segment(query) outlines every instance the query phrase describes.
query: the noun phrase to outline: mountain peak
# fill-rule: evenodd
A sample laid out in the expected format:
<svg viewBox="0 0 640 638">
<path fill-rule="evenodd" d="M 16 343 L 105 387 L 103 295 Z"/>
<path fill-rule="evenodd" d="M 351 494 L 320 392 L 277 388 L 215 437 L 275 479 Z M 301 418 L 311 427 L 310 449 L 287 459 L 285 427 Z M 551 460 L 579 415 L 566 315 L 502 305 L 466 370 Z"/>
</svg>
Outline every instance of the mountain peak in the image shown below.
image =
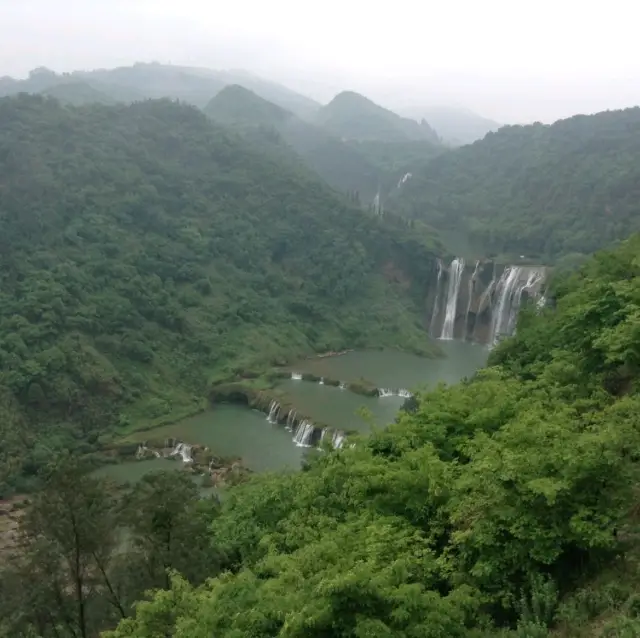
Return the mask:
<svg viewBox="0 0 640 638">
<path fill-rule="evenodd" d="M 343 91 L 334 97 L 332 101 L 320 110 L 317 119 L 318 123 L 342 138 L 363 141 L 403 142 L 412 141 L 427 141 L 438 142 L 437 134 L 425 121 L 421 122 L 402 117 L 392 111 L 377 104 L 365 96 L 353 91 Z"/>
</svg>

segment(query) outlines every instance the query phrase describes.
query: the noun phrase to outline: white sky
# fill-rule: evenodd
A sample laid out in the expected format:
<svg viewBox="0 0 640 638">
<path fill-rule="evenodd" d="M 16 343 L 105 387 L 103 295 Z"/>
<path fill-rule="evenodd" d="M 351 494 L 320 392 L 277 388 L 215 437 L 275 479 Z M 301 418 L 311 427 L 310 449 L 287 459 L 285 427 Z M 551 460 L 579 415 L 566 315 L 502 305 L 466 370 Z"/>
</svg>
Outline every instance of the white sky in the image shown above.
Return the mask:
<svg viewBox="0 0 640 638">
<path fill-rule="evenodd" d="M 24 76 L 34 66 L 47 66 L 57 71 L 111 66 L 149 60 L 225 68 L 244 68 L 281 81 L 325 101 L 343 87 L 359 90 L 390 107 L 424 103 L 456 103 L 502 121 L 547 121 L 576 113 L 640 104 L 640 3 L 635 0 L 582 1 L 574 0 L 443 0 L 437 3 L 427 0 L 325 0 L 311 4 L 302 0 L 0 0 L 0 75 Z"/>
</svg>

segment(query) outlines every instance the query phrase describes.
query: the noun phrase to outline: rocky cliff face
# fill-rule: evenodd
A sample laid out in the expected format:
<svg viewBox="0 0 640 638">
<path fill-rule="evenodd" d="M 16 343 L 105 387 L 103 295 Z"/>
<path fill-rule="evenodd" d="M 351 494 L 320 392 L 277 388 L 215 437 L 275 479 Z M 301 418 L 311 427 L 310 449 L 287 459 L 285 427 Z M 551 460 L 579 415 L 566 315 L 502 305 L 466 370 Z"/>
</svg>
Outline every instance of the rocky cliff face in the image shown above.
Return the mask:
<svg viewBox="0 0 640 638">
<path fill-rule="evenodd" d="M 467 263 L 461 258 L 456 258 L 448 265 L 438 260 L 434 265 L 434 272 L 431 279 L 436 284 L 430 286 L 427 297 L 427 314 L 430 334 L 435 338 L 446 339 L 463 339 L 491 345 L 504 336 L 514 334 L 519 309 L 529 298 L 540 299 L 547 275 L 547 267 L 539 266 L 501 265 L 489 260 Z"/>
</svg>

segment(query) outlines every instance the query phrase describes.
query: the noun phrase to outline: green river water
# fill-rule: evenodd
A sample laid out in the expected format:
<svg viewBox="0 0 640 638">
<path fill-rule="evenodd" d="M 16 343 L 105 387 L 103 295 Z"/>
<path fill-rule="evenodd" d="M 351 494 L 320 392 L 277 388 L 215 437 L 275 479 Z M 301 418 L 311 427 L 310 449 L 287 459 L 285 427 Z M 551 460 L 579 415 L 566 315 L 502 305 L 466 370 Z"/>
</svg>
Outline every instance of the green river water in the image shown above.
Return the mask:
<svg viewBox="0 0 640 638">
<path fill-rule="evenodd" d="M 172 437 L 185 441 L 209 446 L 214 454 L 222 456 L 239 456 L 246 466 L 255 471 L 263 471 L 299 468 L 305 451 L 293 443 L 292 434 L 281 426 L 268 423 L 263 413 L 235 405 L 220 405 L 200 414 L 171 425 L 158 428 L 139 436 L 157 439 Z M 382 388 L 411 390 L 422 387 L 435 387 L 439 382 L 454 383 L 472 374 L 486 363 L 488 350 L 480 345 L 456 341 L 440 342 L 447 358 L 429 359 L 395 351 L 372 351 L 352 352 L 341 356 L 304 360 L 290 368 L 297 372 L 309 372 L 347 382 L 364 378 Z M 392 422 L 405 399 L 397 396 L 381 397 L 365 397 L 334 387 L 303 381 L 285 380 L 278 386 L 300 412 L 319 422 L 345 430 L 369 431 L 369 424 L 355 413 L 363 406 L 372 414 L 375 424 L 381 426 Z M 104 467 L 99 472 L 120 481 L 134 481 L 150 470 L 180 467 L 181 463 L 174 460 L 158 459 L 133 462 Z"/>
</svg>

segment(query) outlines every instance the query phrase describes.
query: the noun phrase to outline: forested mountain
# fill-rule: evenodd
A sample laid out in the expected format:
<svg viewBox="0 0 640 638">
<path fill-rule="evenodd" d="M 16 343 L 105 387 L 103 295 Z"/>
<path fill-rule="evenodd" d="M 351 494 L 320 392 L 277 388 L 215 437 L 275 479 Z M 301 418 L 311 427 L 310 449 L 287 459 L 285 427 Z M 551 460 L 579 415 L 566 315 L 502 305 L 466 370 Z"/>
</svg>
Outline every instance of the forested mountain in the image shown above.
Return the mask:
<svg viewBox="0 0 640 638">
<path fill-rule="evenodd" d="M 367 98 L 357 93 L 350 91 L 344 91 L 336 96 L 330 103 L 320 109 L 316 117 L 316 122 L 345 140 L 390 142 L 425 141 L 439 144 L 438 136 L 425 120 L 421 122 L 401 117 L 395 113 L 376 104 Z"/>
<path fill-rule="evenodd" d="M 399 343 L 422 351 L 431 349 L 422 326 L 424 286 L 439 248 L 416 226 L 408 229 L 403 219 L 379 219 L 350 206 L 294 159 L 269 154 L 214 125 L 197 109 L 166 100 L 111 106 L 66 107 L 53 99 L 24 95 L 0 100 L 0 390 L 1 465 L 14 483 L 19 476 L 31 477 L 56 448 L 91 449 L 100 436 L 116 427 L 178 414 L 204 397 L 210 377 L 302 352 Z"/>
<path fill-rule="evenodd" d="M 262 143 L 270 146 L 279 144 L 280 140 L 271 134 L 275 131 L 286 145 L 301 157 L 304 163 L 334 188 L 342 193 L 357 193 L 362 202 L 371 202 L 379 189 L 388 186 L 387 168 L 368 161 L 364 154 L 316 125 L 304 121 L 289 111 L 267 101 L 242 86 L 234 85 L 225 88 L 205 107 L 204 112 L 219 123 L 236 128 L 255 139 L 259 136 Z M 392 177 L 397 179 L 397 170 Z"/>
<path fill-rule="evenodd" d="M 18 81 L 10 78 L 0 78 L 0 96 L 14 95 L 20 92 L 34 93 L 49 92 L 58 85 L 81 82 L 116 101 L 128 102 L 150 98 L 161 98 L 168 97 L 182 100 L 202 108 L 224 87 L 231 84 L 240 84 L 265 98 L 303 117 L 312 118 L 320 107 L 316 102 L 281 85 L 242 71 L 221 71 L 203 68 L 166 65 L 155 63 L 137 63 L 131 66 L 58 74 L 46 68 L 34 69 L 27 79 Z"/>
<path fill-rule="evenodd" d="M 497 122 L 479 115 L 467 109 L 444 106 L 426 106 L 422 107 L 411 107 L 400 110 L 405 116 L 420 120 L 425 119 L 445 143 L 455 146 L 470 144 L 477 140 L 482 139 L 487 133 L 498 130 L 501 125 Z"/>
<path fill-rule="evenodd" d="M 70 82 L 56 84 L 42 91 L 41 94 L 46 96 L 55 98 L 64 103 L 77 106 L 92 104 L 115 104 L 118 100 L 84 82 L 76 81 L 68 81 Z"/>
<path fill-rule="evenodd" d="M 449 229 L 468 234 L 485 244 L 487 250 L 499 253 L 523 254 L 548 259 L 572 253 L 589 253 L 640 228 L 640 107 L 605 112 L 590 116 L 577 116 L 548 125 L 508 126 L 488 135 L 482 140 L 443 155 L 416 172 L 396 203 L 413 217 L 424 219 L 439 229 Z"/>
<path fill-rule="evenodd" d="M 640 236 L 612 251 L 599 254 L 574 276 L 554 282 L 553 308 L 523 314 L 516 337 L 503 342 L 491 355 L 491 366 L 466 383 L 419 394 L 391 426 L 356 442 L 356 446 L 318 456 L 303 473 L 261 476 L 233 489 L 210 528 L 209 560 L 223 555 L 216 577 L 203 584 L 196 577 L 174 575 L 169 589 L 155 593 L 109 636 L 123 638 L 236 636 L 304 638 L 326 636 L 339 637 L 581 638 L 630 637 L 640 635 L 637 491 L 639 482 L 640 410 L 638 375 L 640 371 Z"/>
</svg>

